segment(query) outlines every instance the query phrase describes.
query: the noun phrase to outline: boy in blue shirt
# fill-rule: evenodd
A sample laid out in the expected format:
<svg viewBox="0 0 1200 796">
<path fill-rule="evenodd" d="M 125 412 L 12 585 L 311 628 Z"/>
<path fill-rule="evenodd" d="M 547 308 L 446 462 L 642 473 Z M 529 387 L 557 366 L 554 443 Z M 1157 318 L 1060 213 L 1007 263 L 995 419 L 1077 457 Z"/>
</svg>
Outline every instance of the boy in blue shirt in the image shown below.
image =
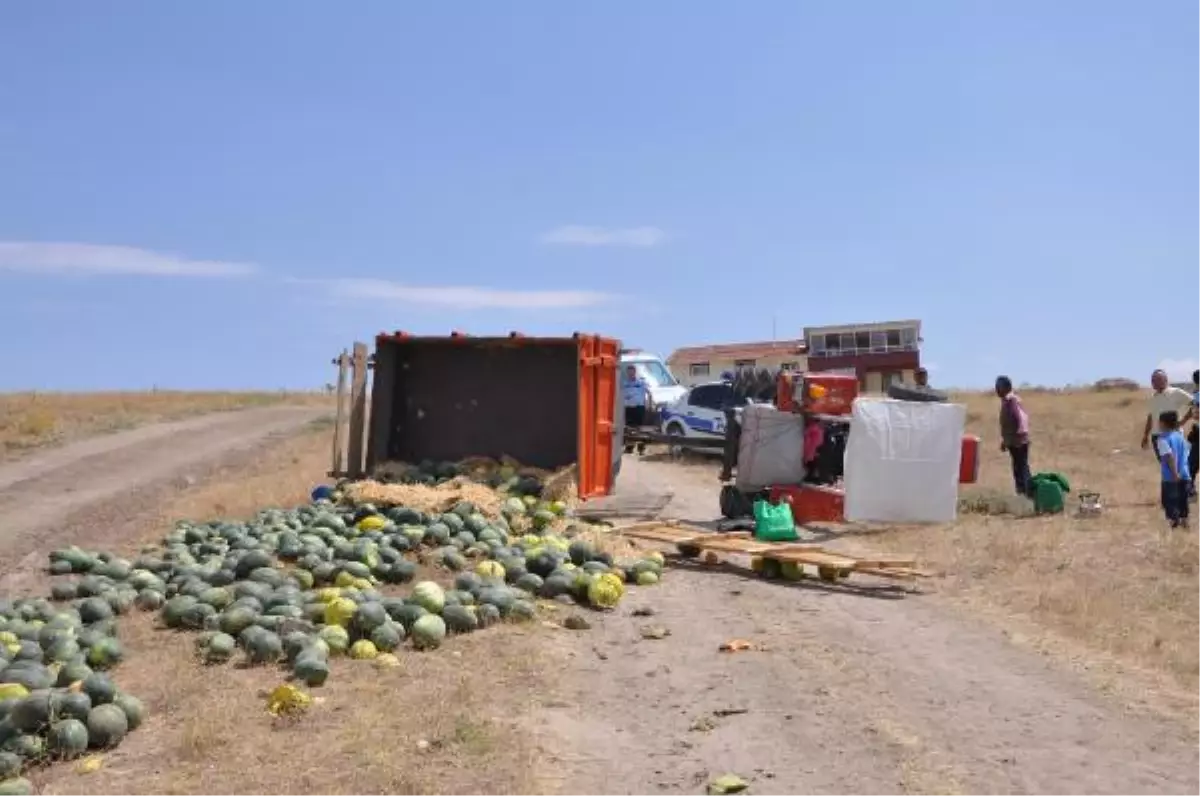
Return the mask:
<svg viewBox="0 0 1200 796">
<path fill-rule="evenodd" d="M 1174 411 L 1164 411 L 1159 416 L 1159 433 L 1156 443 L 1162 470 L 1161 500 L 1163 508 L 1172 528 L 1182 528 L 1187 526 L 1189 514 L 1189 497 L 1191 478 L 1187 466 L 1189 445 L 1180 430 L 1178 413 Z"/>
</svg>

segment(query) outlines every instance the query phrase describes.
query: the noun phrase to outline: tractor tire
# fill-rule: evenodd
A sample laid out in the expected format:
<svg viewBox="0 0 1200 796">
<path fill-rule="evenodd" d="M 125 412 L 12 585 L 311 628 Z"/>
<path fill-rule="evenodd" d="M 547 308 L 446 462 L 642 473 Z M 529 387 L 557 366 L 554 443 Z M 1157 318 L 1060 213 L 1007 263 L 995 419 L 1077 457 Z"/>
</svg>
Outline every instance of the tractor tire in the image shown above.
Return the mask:
<svg viewBox="0 0 1200 796">
<path fill-rule="evenodd" d="M 949 400 L 948 395 L 944 392 L 930 387 L 903 383 L 892 383 L 887 389 L 887 396 L 893 399 L 914 402 L 945 402 Z"/>
</svg>

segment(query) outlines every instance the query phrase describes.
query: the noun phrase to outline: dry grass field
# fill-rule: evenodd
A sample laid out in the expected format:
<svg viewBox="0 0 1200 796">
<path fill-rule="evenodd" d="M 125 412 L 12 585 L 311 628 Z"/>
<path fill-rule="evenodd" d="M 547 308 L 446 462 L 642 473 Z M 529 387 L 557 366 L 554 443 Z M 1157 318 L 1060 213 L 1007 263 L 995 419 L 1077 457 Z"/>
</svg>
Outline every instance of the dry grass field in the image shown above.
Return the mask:
<svg viewBox="0 0 1200 796">
<path fill-rule="evenodd" d="M 332 404 L 332 399 L 321 392 L 210 392 L 146 391 L 135 392 L 62 393 L 42 392 L 0 393 L 0 459 L 17 456 L 29 450 L 97 434 L 116 431 L 156 422 L 180 419 L 205 413 L 279 404 Z"/>
<path fill-rule="evenodd" d="M 980 485 L 963 488 L 962 512 L 954 525 L 886 530 L 871 535 L 864 544 L 915 553 L 925 566 L 944 575 L 934 588 L 960 602 L 963 607 L 1002 624 L 1018 642 L 1027 643 L 1070 660 L 1100 683 L 1134 701 L 1195 715 L 1200 669 L 1197 640 L 1200 635 L 1196 517 L 1189 531 L 1170 531 L 1159 506 L 1159 470 L 1152 453 L 1139 448 L 1147 392 L 1030 392 L 1022 395 L 1031 419 L 1033 471 L 1054 470 L 1066 474 L 1073 488 L 1064 515 L 1029 517 L 1028 503 L 1013 496 L 1008 456 L 998 450 L 998 407 L 995 395 L 973 394 L 956 396 L 968 406 L 968 430 L 984 438 Z M 1098 491 L 1105 509 L 1100 517 L 1075 517 L 1080 490 Z"/>
</svg>

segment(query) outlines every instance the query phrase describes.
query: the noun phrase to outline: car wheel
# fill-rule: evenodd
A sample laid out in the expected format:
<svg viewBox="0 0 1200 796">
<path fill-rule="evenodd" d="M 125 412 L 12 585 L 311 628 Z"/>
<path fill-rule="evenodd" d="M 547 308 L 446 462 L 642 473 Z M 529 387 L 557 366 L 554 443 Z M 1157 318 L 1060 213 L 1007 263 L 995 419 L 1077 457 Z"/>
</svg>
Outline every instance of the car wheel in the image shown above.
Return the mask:
<svg viewBox="0 0 1200 796">
<path fill-rule="evenodd" d="M 686 434 L 682 426 L 676 423 L 672 423 L 667 426 L 666 432 L 669 438 L 675 438 L 680 439 L 684 438 Z M 668 441 L 668 452 L 671 457 L 677 459 L 682 457 L 684 448 L 681 444 Z"/>
</svg>

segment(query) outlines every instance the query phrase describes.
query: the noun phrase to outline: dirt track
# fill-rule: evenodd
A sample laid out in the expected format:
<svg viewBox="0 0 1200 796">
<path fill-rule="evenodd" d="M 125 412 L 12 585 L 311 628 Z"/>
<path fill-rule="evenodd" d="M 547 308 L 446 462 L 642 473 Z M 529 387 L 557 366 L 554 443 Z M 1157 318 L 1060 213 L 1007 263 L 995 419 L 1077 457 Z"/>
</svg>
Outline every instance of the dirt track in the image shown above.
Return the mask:
<svg viewBox="0 0 1200 796">
<path fill-rule="evenodd" d="M 1010 644 L 998 630 L 963 624 L 930 597 L 887 590 L 847 593 L 812 583 L 794 586 L 749 579 L 732 567 L 724 571 L 672 569 L 659 588 L 633 590 L 626 606 L 587 632 L 558 636 L 568 659 L 564 698 L 534 717 L 557 780 L 550 785 L 569 793 L 700 793 L 709 778 L 731 771 L 752 782 L 753 792 L 1197 793 L 1197 748 L 1188 728 L 1165 719 L 1130 715 L 1042 657 Z M 716 488 L 713 470 L 626 459 L 621 481 L 642 490 L 674 490 L 666 515 L 694 521 L 713 518 Z M 719 654 L 718 645 L 735 637 L 763 643 L 768 651 Z M 639 628 L 658 624 L 673 631 L 665 640 L 643 640 Z M 652 606 L 654 617 L 631 617 L 632 610 Z M 712 729 L 690 729 L 696 721 L 712 721 Z M 713 711 L 736 711 L 716 718 Z"/>
<path fill-rule="evenodd" d="M 153 505 L 166 491 L 185 487 L 208 468 L 234 460 L 272 436 L 289 433 L 328 412 L 311 407 L 274 407 L 205 415 L 177 422 L 158 424 L 90 439 L 0 465 L 0 590 L 10 593 L 30 585 L 42 564 L 40 556 L 46 548 L 71 542 L 77 523 L 102 526 L 113 539 L 119 541 L 123 518 L 131 517 Z"/>
</svg>

